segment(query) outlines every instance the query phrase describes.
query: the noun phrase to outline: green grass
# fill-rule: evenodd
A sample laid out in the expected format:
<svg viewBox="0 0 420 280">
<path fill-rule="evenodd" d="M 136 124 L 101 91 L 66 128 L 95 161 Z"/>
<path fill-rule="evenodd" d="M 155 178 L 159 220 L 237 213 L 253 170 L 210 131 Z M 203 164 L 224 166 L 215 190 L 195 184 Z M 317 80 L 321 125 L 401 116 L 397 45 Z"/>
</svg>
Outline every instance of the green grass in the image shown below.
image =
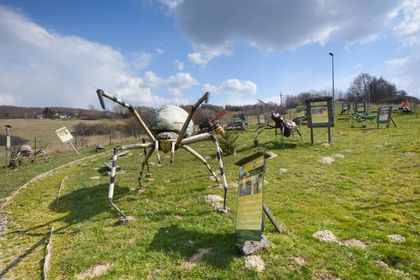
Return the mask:
<svg viewBox="0 0 420 280">
<path fill-rule="evenodd" d="M 321 144 L 327 140 L 326 129 L 315 129 L 315 145 L 309 145 L 309 130 L 303 126 L 303 141 L 287 139 L 285 147 L 274 140 L 274 131 L 268 131 L 258 139 L 264 148 L 279 155 L 267 161 L 266 188 L 266 203 L 285 228 L 285 232 L 279 235 L 270 224 L 265 233 L 273 246 L 259 254 L 266 264 L 265 272 L 258 273 L 244 268 L 244 259 L 237 250 L 235 244 L 236 188 L 229 189 L 228 204 L 232 211 L 226 215 L 219 214 L 203 202 L 206 194 L 222 194 L 221 190 L 210 188 L 214 183 L 210 181 L 208 172 L 204 166 L 183 150 L 176 153 L 175 164 L 171 166 L 165 154 L 163 166 L 151 165 L 152 180 L 144 180 L 145 190 L 141 193 L 136 192 L 138 171 L 142 156 L 133 155 L 120 161 L 123 171 L 117 178 L 115 201 L 128 214 L 137 219 L 123 226 L 117 224 L 118 215 L 106 204 L 108 177 L 97 170 L 103 164 L 103 159 L 62 171 L 33 184 L 19 194 L 2 213 L 11 221 L 7 234 L 0 235 L 0 276 L 22 279 L 37 279 L 41 274 L 46 237 L 51 226 L 57 229 L 53 239 L 53 252 L 50 279 L 71 278 L 97 264 L 112 263 L 112 268 L 99 279 L 309 279 L 322 270 L 344 279 L 398 279 L 393 269 L 402 269 L 413 278 L 420 278 L 420 230 L 419 226 L 420 210 L 420 120 L 408 115 L 394 116 L 398 127 L 376 129 L 376 123 L 368 123 L 368 128 L 351 128 L 348 120 L 338 120 L 333 132 L 331 146 Z M 247 132 L 240 137 L 237 155 L 223 158 L 229 182 L 236 181 L 239 169 L 232 163 L 256 151 L 253 145 L 254 132 Z M 367 250 L 320 242 L 312 237 L 313 232 L 329 229 L 341 240 L 356 238 L 369 244 Z M 199 248 L 213 248 L 195 267 L 188 269 L 183 266 L 185 259 L 197 252 Z M 214 147 L 209 143 L 202 142 L 193 146 L 205 156 L 214 156 Z M 319 158 L 341 152 L 345 157 L 328 165 L 319 164 Z M 387 234 L 400 234 L 406 237 L 406 242 L 401 244 L 389 243 Z M 292 258 L 302 256 L 308 263 L 302 269 L 294 265 Z M 56 202 L 57 191 L 63 176 L 68 176 L 60 199 Z M 391 269 L 385 269 L 374 264 L 378 259 L 386 262 Z M 408 157 L 404 152 L 415 152 L 415 157 Z M 211 165 L 217 171 L 217 162 L 211 159 Z M 288 173 L 280 174 L 279 168 L 286 168 Z M 17 175 L 7 179 L 13 185 Z M 100 175 L 100 180 L 91 179 Z"/>
</svg>

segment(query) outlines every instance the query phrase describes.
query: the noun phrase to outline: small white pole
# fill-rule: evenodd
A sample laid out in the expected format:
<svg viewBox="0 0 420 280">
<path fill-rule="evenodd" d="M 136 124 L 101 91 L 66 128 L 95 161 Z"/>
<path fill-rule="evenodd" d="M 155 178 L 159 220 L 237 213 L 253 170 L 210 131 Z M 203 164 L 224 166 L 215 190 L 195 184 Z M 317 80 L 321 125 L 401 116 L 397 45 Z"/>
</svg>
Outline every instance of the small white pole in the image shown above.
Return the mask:
<svg viewBox="0 0 420 280">
<path fill-rule="evenodd" d="M 79 156 L 80 154 L 78 150 L 77 150 L 71 142 L 68 142 L 68 143 L 74 150 Z"/>
</svg>

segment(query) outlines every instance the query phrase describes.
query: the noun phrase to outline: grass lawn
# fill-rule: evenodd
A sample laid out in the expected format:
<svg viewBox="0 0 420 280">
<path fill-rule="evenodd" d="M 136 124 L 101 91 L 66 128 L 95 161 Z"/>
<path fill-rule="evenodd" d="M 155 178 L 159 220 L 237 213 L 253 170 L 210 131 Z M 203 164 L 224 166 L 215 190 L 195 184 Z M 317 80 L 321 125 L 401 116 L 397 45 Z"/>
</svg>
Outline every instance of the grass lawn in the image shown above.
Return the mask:
<svg viewBox="0 0 420 280">
<path fill-rule="evenodd" d="M 339 116 L 336 127 L 332 128 L 332 145 L 325 145 L 327 137 L 326 129 L 315 129 L 315 145 L 310 145 L 309 129 L 302 127 L 303 141 L 287 139 L 285 147 L 274 139 L 274 131 L 268 131 L 259 138 L 260 145 L 279 156 L 267 161 L 265 195 L 266 203 L 285 229 L 284 233 L 278 234 L 269 223 L 265 234 L 273 246 L 259 254 L 265 263 L 265 270 L 259 273 L 244 267 L 245 258 L 240 255 L 236 247 L 235 226 L 237 191 L 233 186 L 228 193 L 229 214 L 219 214 L 203 200 L 208 193 L 222 195 L 222 190 L 216 189 L 205 166 L 184 151 L 177 151 L 174 163 L 171 167 L 167 154 L 163 156 L 164 164 L 160 168 L 156 163 L 156 157 L 152 157 L 151 169 L 152 177 L 144 179 L 144 192 L 138 193 L 136 180 L 142 156 L 135 150 L 132 156 L 121 159 L 119 165 L 124 169 L 117 176 L 114 200 L 126 214 L 137 218 L 123 226 L 117 223 L 118 215 L 107 203 L 108 176 L 99 170 L 103 163 L 103 158 L 61 171 L 32 184 L 16 196 L 9 206 L 0 212 L 0 224 L 10 224 L 0 229 L 0 278 L 35 279 L 41 277 L 45 246 L 51 225 L 54 229 L 50 279 L 74 279 L 98 264 L 110 269 L 97 279 L 302 279 L 321 278 L 328 274 L 344 279 L 420 279 L 420 119 L 406 115 L 395 115 L 396 127 L 376 129 L 376 123 L 368 123 L 368 128 L 350 128 L 350 122 Z M 238 170 L 235 161 L 256 151 L 253 145 L 252 129 L 239 137 L 239 149 L 237 155 L 223 158 L 229 184 L 236 181 Z M 369 246 L 364 249 L 322 242 L 311 236 L 318 230 L 331 230 L 340 240 L 359 239 Z M 202 142 L 192 146 L 205 156 L 214 156 L 214 147 L 209 143 Z M 203 248 L 211 248 L 195 266 L 187 266 L 186 260 Z M 0 186 L 21 184 L 18 171 L 6 175 Z M 405 243 L 397 244 L 388 241 L 389 234 L 400 234 L 406 238 Z M 320 158 L 337 154 L 344 155 L 330 164 L 320 164 Z M 60 181 L 67 175 L 60 199 L 56 199 Z M 307 262 L 304 266 L 297 265 L 295 260 L 299 256 Z M 216 171 L 218 163 L 213 159 L 209 162 Z M 387 269 L 378 265 L 378 260 L 387 263 Z"/>
</svg>

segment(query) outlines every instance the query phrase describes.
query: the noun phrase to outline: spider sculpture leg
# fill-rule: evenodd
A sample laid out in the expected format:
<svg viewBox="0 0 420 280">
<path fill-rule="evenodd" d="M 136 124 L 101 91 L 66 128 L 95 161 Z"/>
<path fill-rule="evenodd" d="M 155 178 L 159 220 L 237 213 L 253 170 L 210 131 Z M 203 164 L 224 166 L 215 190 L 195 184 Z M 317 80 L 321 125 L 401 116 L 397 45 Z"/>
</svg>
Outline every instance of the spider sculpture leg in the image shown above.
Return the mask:
<svg viewBox="0 0 420 280">
<path fill-rule="evenodd" d="M 101 89 L 96 90 L 101 105 L 104 110 L 105 108 L 105 103 L 103 97 L 105 97 L 111 100 L 116 103 L 117 103 L 126 108 L 131 112 L 140 125 L 145 131 L 147 135 L 151 141 L 155 142 L 156 140 L 153 134 L 140 116 L 135 108 L 131 105 L 122 100 L 116 96 L 114 96 L 108 93 Z"/>
<path fill-rule="evenodd" d="M 176 147 L 180 147 L 180 145 L 185 136 L 186 133 L 191 120 L 195 112 L 198 108 L 203 102 L 208 103 L 209 98 L 210 94 L 211 93 L 207 92 L 192 106 L 191 110 L 188 115 L 185 122 L 184 123 L 182 128 L 176 141 Z"/>
<path fill-rule="evenodd" d="M 298 127 L 295 128 L 295 129 L 299 136 L 300 136 L 301 140 L 303 140 L 301 133 Z"/>
<path fill-rule="evenodd" d="M 207 133 L 204 133 L 189 137 L 188 137 L 182 140 L 181 145 L 182 146 L 202 141 L 206 141 L 210 140 L 211 141 L 215 144 L 216 148 L 216 154 L 219 166 L 220 174 L 220 176 L 222 179 L 224 190 L 224 202 L 223 209 L 226 210 L 227 189 L 228 187 L 226 177 L 224 170 L 222 158 L 222 151 L 217 141 L 217 139 L 213 134 Z"/>
<path fill-rule="evenodd" d="M 147 172 L 147 174 L 150 174 L 150 170 L 148 162 L 146 162 Z M 147 149 L 145 148 L 143 149 L 144 155 L 145 158 L 147 154 Z M 144 139 L 142 139 L 142 143 L 146 143 L 146 140 Z"/>
<path fill-rule="evenodd" d="M 149 152 L 145 154 L 145 157 L 142 163 L 142 164 L 138 179 L 139 187 L 139 189 L 142 189 L 141 179 L 142 179 L 143 174 L 145 166 L 147 166 L 148 175 L 149 173 L 150 175 L 148 161 L 152 154 L 155 149 L 151 143 L 152 147 L 149 151 Z"/>
<path fill-rule="evenodd" d="M 152 146 L 154 145 L 151 143 L 143 143 L 141 144 L 134 144 L 121 146 L 114 148 L 114 151 L 112 161 L 112 165 L 110 177 L 109 191 L 108 194 L 108 200 L 112 207 L 120 214 L 123 219 L 126 219 L 127 217 L 113 202 L 114 189 L 117 164 L 118 156 L 119 151 L 123 150 L 134 149 L 140 149 Z M 153 149 L 150 150 L 153 151 Z"/>
<path fill-rule="evenodd" d="M 216 174 L 212 169 L 211 167 L 205 158 L 200 155 L 200 154 L 190 147 L 186 145 L 183 145 L 182 147 L 193 155 L 203 163 L 207 168 L 211 174 L 216 180 L 217 185 L 220 185 Z"/>
</svg>

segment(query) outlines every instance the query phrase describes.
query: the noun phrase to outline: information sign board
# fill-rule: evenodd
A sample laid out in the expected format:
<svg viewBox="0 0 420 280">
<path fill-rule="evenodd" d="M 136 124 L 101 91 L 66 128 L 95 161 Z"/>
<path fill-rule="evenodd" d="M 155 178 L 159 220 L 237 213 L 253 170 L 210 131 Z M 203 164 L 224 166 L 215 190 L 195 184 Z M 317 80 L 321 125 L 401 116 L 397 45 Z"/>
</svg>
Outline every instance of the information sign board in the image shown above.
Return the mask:
<svg viewBox="0 0 420 280">
<path fill-rule="evenodd" d="M 264 197 L 263 193 L 264 187 L 265 157 L 264 153 L 259 152 L 239 161 L 235 164 L 240 166 L 238 186 L 237 216 L 236 225 L 236 234 L 239 239 L 250 240 L 260 240 L 263 229 L 263 222 L 264 216 L 263 211 Z"/>
</svg>

